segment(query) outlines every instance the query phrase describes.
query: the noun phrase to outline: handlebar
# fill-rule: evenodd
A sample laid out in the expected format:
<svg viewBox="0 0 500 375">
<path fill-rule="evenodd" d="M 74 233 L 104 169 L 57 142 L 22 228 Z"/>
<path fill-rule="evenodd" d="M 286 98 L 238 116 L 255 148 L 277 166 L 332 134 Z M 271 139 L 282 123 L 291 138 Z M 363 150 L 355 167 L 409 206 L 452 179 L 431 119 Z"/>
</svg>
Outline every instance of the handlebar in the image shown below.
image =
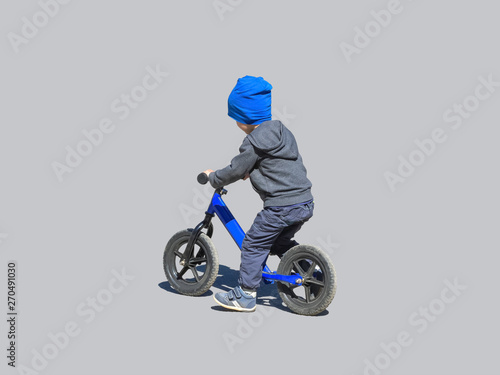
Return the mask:
<svg viewBox="0 0 500 375">
<path fill-rule="evenodd" d="M 205 185 L 209 180 L 208 175 L 203 172 L 197 176 L 197 179 L 198 183 Z"/>
</svg>

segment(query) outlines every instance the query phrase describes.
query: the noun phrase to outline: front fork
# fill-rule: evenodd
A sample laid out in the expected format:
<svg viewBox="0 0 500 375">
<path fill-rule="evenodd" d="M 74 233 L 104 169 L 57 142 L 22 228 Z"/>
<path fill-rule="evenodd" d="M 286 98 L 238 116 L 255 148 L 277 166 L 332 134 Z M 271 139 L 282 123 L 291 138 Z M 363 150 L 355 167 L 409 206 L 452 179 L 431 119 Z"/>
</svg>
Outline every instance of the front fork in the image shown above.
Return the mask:
<svg viewBox="0 0 500 375">
<path fill-rule="evenodd" d="M 200 234 L 204 228 L 208 228 L 206 235 L 211 238 L 213 231 L 213 226 L 211 220 L 215 215 L 207 212 L 205 217 L 203 221 L 198 224 L 193 230 L 188 241 L 188 243 L 180 262 L 181 265 L 188 264 L 189 260 L 193 257 L 194 245 L 198 239 Z"/>
</svg>

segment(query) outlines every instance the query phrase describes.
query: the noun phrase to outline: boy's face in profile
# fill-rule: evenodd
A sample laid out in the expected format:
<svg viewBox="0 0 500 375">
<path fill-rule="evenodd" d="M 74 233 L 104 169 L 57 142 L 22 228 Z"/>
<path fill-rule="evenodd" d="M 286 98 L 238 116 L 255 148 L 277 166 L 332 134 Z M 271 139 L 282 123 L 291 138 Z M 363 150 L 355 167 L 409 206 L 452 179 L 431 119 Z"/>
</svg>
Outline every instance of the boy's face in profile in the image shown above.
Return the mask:
<svg viewBox="0 0 500 375">
<path fill-rule="evenodd" d="M 236 123 L 240 129 L 244 131 L 246 134 L 250 134 L 253 130 L 259 126 L 260 125 L 250 125 L 241 123 L 237 121 L 236 122 Z"/>
</svg>

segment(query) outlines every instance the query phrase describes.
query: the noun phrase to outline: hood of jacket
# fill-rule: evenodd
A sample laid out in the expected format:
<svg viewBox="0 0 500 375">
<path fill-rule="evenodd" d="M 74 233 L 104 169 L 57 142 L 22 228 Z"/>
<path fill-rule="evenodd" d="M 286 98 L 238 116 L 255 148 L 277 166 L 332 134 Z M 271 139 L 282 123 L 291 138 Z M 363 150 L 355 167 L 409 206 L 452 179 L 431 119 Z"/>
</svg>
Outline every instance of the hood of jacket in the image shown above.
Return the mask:
<svg viewBox="0 0 500 375">
<path fill-rule="evenodd" d="M 258 149 L 270 156 L 285 159 L 296 160 L 299 154 L 297 144 L 293 135 L 279 120 L 271 120 L 262 123 L 247 136 L 251 144 Z"/>
</svg>

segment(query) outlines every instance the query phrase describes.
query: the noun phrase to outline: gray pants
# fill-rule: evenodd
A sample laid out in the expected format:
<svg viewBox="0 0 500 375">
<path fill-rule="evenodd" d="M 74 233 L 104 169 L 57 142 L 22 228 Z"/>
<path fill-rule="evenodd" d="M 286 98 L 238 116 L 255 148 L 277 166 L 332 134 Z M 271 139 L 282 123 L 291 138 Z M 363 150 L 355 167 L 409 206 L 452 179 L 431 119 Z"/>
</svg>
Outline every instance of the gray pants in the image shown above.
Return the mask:
<svg viewBox="0 0 500 375">
<path fill-rule="evenodd" d="M 262 276 L 262 269 L 263 265 L 267 259 L 269 253 L 281 256 L 292 247 L 299 244 L 293 238 L 295 234 L 299 231 L 303 224 L 313 216 L 314 202 L 311 201 L 300 204 L 280 207 L 265 207 L 262 211 L 258 213 L 251 227 L 246 234 L 242 243 L 239 285 L 246 289 L 255 290 L 259 287 Z"/>
</svg>

